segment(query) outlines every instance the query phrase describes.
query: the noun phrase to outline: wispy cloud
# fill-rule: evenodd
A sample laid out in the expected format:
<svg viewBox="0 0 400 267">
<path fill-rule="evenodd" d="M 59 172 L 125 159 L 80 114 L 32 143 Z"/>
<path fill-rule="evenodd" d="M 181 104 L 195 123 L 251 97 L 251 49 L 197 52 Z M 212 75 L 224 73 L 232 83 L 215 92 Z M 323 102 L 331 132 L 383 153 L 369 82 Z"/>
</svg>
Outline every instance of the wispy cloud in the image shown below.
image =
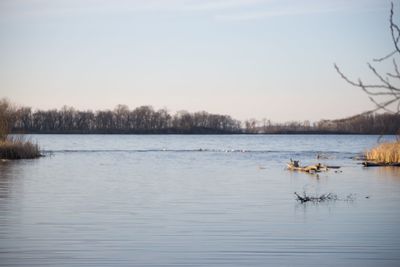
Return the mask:
<svg viewBox="0 0 400 267">
<path fill-rule="evenodd" d="M 266 19 L 266 18 L 282 16 L 295 15 L 305 14 L 306 13 L 303 9 L 303 11 L 297 10 L 275 10 L 273 11 L 253 11 L 242 13 L 220 14 L 215 15 L 215 19 L 217 20 L 228 21 L 242 21 L 255 20 Z"/>
<path fill-rule="evenodd" d="M 6 18 L 15 17 L 35 17 L 50 16 L 54 17 L 93 14 L 102 14 L 136 13 L 140 12 L 143 13 L 155 11 L 160 12 L 178 12 L 182 14 L 192 12 L 202 13 L 203 12 L 221 12 L 237 10 L 244 8 L 255 7 L 270 0 L 117 0 L 113 1 L 99 0 L 0 0 L 0 17 Z"/>
<path fill-rule="evenodd" d="M 135 12 L 149 12 L 153 11 L 189 13 L 189 12 L 206 13 L 211 17 L 220 20 L 232 21 L 249 20 L 257 20 L 271 17 L 328 12 L 343 10 L 347 10 L 353 8 L 365 9 L 367 7 L 387 6 L 386 1 L 366 0 L 337 0 L 333 1 L 325 0 L 116 0 L 112 1 L 102 0 L 2 0 L 0 3 L 0 16 L 57 16 L 73 15 L 96 14 L 113 14 Z"/>
<path fill-rule="evenodd" d="M 0 10 L 2 13 L 28 10 L 47 11 L 73 10 L 78 11 L 101 10 L 119 10 L 123 11 L 127 9 L 133 11 L 156 10 L 170 10 L 203 11 L 220 10 L 252 6 L 262 3 L 268 2 L 268 0 L 117 0 L 113 1 L 99 0 L 2 0 L 0 3 Z"/>
<path fill-rule="evenodd" d="M 229 9 L 242 8 L 254 6 L 264 3 L 268 2 L 268 0 L 219 0 L 209 1 L 211 0 L 205 1 L 192 0 L 190 1 L 182 1 L 182 2 L 179 8 L 185 10 L 209 11 L 212 10 L 220 10 Z"/>
<path fill-rule="evenodd" d="M 302 1 L 272 1 L 268 4 L 260 6 L 259 4 L 258 9 L 245 10 L 245 11 L 220 13 L 214 16 L 216 20 L 231 21 L 243 21 L 267 19 L 273 17 L 298 15 L 317 14 L 333 12 L 358 10 L 359 11 L 374 10 L 378 8 L 387 8 L 388 4 L 383 1 L 375 1 L 369 0 L 361 1 L 357 0 L 349 1 L 339 0 L 335 1 L 313 0 L 304 0 Z"/>
</svg>

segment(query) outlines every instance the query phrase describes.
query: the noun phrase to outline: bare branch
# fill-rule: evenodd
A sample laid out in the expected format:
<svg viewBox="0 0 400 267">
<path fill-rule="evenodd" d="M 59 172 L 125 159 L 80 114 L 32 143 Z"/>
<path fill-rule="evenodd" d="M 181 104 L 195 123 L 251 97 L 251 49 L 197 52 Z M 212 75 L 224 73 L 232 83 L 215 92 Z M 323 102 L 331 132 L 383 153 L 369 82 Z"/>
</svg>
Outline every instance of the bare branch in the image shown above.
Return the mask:
<svg viewBox="0 0 400 267">
<path fill-rule="evenodd" d="M 391 5 L 390 18 L 390 26 L 392 38 L 394 45 L 396 49 L 396 51 L 400 53 L 400 49 L 399 48 L 398 43 L 400 36 L 400 31 L 399 27 L 395 24 L 393 19 L 394 15 L 394 5 L 392 1 Z M 397 32 L 397 37 L 396 35 Z"/>
<path fill-rule="evenodd" d="M 370 101 L 374 103 L 376 107 L 375 109 L 362 113 L 363 114 L 368 114 L 380 110 L 392 113 L 400 113 L 400 86 L 393 84 L 393 79 L 400 79 L 400 72 L 395 57 L 400 51 L 399 40 L 400 42 L 400 28 L 394 21 L 394 5 L 392 1 L 391 6 L 389 19 L 390 25 L 390 32 L 395 50 L 391 52 L 383 57 L 372 60 L 380 63 L 392 58 L 392 61 L 394 70 L 391 72 L 387 72 L 386 75 L 379 73 L 377 69 L 371 64 L 367 62 L 367 65 L 370 70 L 379 81 L 379 84 L 366 84 L 359 78 L 357 82 L 351 79 L 341 71 L 335 63 L 334 66 L 339 75 L 349 84 L 355 87 L 361 88 L 369 97 Z M 391 110 L 392 104 L 396 104 L 396 111 Z M 378 101 L 376 97 L 380 97 L 383 101 Z M 382 99 L 383 97 L 387 99 Z"/>
<path fill-rule="evenodd" d="M 387 74 L 386 72 L 386 75 L 392 78 L 395 78 L 400 79 L 400 76 L 396 74 L 393 74 L 388 72 Z"/>
<path fill-rule="evenodd" d="M 399 75 L 400 77 L 400 72 L 396 61 L 393 57 L 393 62 L 392 60 L 394 67 L 396 73 L 398 77 Z"/>
<path fill-rule="evenodd" d="M 392 85 L 388 85 L 384 84 L 385 85 L 380 84 L 362 85 L 351 80 L 345 75 L 341 72 L 340 68 L 339 68 L 335 63 L 334 66 L 336 70 L 343 79 L 348 83 L 353 86 L 362 88 L 381 89 L 387 89 L 392 90 L 390 89 L 395 89 L 400 91 L 400 89 L 397 88 Z M 360 82 L 360 79 L 359 80 Z"/>
<path fill-rule="evenodd" d="M 389 105 L 394 103 L 400 99 L 400 97 L 398 97 L 394 99 L 392 99 L 386 102 L 380 103 L 379 103 L 376 101 L 371 97 L 368 98 L 378 107 L 378 110 L 381 109 L 386 111 L 390 113 L 397 113 L 387 108 L 388 105 L 389 107 Z"/>
<path fill-rule="evenodd" d="M 400 100 L 397 105 L 397 113 L 399 113 L 400 111 Z"/>
<path fill-rule="evenodd" d="M 383 57 L 379 58 L 373 59 L 374 62 L 380 62 L 384 61 L 389 58 L 395 55 L 395 54 L 399 51 L 395 50 L 393 51 L 387 55 Z"/>
<path fill-rule="evenodd" d="M 380 81 L 386 85 L 390 90 L 400 91 L 400 89 L 396 87 L 389 83 L 389 81 L 384 79 L 376 70 L 370 63 L 367 63 L 367 64 L 370 69 Z"/>
</svg>

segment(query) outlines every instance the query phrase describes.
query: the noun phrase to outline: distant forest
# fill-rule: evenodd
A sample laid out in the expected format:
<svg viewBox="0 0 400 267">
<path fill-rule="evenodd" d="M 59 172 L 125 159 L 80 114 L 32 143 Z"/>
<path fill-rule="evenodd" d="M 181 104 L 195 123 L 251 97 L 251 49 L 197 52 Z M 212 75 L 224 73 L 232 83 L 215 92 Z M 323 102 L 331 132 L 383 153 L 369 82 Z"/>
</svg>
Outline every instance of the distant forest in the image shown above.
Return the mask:
<svg viewBox="0 0 400 267">
<path fill-rule="evenodd" d="M 172 115 L 166 109 L 155 110 L 150 106 L 143 106 L 130 110 L 126 105 L 118 105 L 114 110 L 80 111 L 70 107 L 64 107 L 58 110 L 33 110 L 27 107 L 14 108 L 11 115 L 12 133 L 58 134 L 313 134 L 398 134 L 400 125 L 400 115 L 387 113 L 381 114 L 365 114 L 339 120 L 322 120 L 313 124 L 307 121 L 301 122 L 274 123 L 265 119 L 258 121 L 253 119 L 242 122 L 226 115 L 211 114 L 203 111 L 192 113 L 183 110 Z"/>
</svg>

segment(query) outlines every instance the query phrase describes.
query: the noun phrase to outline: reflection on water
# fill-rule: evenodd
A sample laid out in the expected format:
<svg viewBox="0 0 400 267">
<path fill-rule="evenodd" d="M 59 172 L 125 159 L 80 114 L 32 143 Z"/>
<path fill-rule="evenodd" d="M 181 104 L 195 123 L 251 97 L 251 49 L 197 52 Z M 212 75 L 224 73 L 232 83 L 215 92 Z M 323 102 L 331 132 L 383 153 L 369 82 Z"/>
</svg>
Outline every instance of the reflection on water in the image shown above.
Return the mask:
<svg viewBox="0 0 400 267">
<path fill-rule="evenodd" d="M 14 183 L 13 179 L 18 179 L 19 175 L 21 163 L 22 162 L 1 160 L 0 163 L 0 198 L 5 198 L 9 197 L 13 189 Z"/>
<path fill-rule="evenodd" d="M 400 167 L 374 167 L 376 168 L 372 168 L 378 178 L 379 177 L 385 179 L 391 179 L 395 181 L 400 182 Z"/>
<path fill-rule="evenodd" d="M 362 136 L 150 136 L 39 136 L 39 141 L 54 155 L 36 160 L 0 162 L 0 266 L 7 266 L 206 266 L 224 265 L 231 266 L 400 266 L 400 170 L 393 168 L 363 168 L 350 158 L 375 142 L 374 137 Z M 300 159 L 305 163 L 315 163 L 315 150 L 328 151 L 327 163 L 344 166 L 341 173 L 332 171 L 316 176 L 286 171 L 283 166 L 291 156 Z M 334 201 L 327 203 L 302 205 L 295 201 L 293 192 L 304 191 L 316 194 L 333 192 L 342 197 L 356 193 L 356 201 Z M 248 151 L 239 153 L 222 152 L 230 149 Z"/>
<path fill-rule="evenodd" d="M 6 163 L 8 162 L 0 161 L 0 198 L 7 198 L 7 197 L 9 193 L 9 186 L 10 182 L 9 180 L 11 176 L 10 174 L 11 172 L 9 164 Z"/>
</svg>

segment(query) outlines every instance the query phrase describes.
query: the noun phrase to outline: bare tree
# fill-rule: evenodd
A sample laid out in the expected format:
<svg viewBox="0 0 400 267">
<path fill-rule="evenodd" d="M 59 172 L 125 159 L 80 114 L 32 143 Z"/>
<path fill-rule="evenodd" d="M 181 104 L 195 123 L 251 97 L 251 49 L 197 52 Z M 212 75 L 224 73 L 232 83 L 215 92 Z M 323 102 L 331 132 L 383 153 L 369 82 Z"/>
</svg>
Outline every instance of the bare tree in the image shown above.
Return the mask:
<svg viewBox="0 0 400 267">
<path fill-rule="evenodd" d="M 14 114 L 16 110 L 12 106 L 7 99 L 0 99 L 0 142 L 5 141 L 12 128 Z"/>
<path fill-rule="evenodd" d="M 394 46 L 393 51 L 383 57 L 373 60 L 376 64 L 390 61 L 393 66 L 392 72 L 388 72 L 383 74 L 377 70 L 377 69 L 372 63 L 366 63 L 369 69 L 378 81 L 376 84 L 364 83 L 360 78 L 356 81 L 344 74 L 336 64 L 334 66 L 339 75 L 348 83 L 353 86 L 361 88 L 369 97 L 370 100 L 374 103 L 376 107 L 369 111 L 362 113 L 365 114 L 372 113 L 376 111 L 381 110 L 391 113 L 400 114 L 400 73 L 396 58 L 400 56 L 400 46 L 399 42 L 400 36 L 400 28 L 394 20 L 394 6 L 392 1 L 391 5 L 390 16 L 389 20 L 391 37 Z"/>
</svg>

